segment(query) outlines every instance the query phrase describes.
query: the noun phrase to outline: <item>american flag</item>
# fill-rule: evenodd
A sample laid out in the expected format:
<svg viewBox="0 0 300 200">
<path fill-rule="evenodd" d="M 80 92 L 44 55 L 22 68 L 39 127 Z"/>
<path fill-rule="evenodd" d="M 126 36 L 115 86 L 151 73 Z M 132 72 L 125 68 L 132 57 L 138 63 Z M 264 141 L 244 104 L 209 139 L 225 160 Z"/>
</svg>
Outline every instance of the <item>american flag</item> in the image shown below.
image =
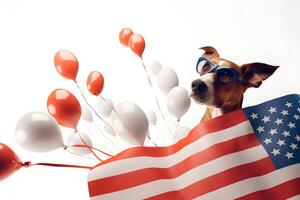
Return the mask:
<svg viewBox="0 0 300 200">
<path fill-rule="evenodd" d="M 108 199 L 113 200 L 124 199 L 161 199 L 165 200 L 190 199 L 300 199 L 300 95 L 293 94 L 282 97 L 254 106 L 232 112 L 199 124 L 190 132 L 188 136 L 172 146 L 164 147 L 136 147 L 128 149 L 94 167 L 89 173 L 88 178 L 89 195 L 92 200 L 99 200 Z"/>
</svg>

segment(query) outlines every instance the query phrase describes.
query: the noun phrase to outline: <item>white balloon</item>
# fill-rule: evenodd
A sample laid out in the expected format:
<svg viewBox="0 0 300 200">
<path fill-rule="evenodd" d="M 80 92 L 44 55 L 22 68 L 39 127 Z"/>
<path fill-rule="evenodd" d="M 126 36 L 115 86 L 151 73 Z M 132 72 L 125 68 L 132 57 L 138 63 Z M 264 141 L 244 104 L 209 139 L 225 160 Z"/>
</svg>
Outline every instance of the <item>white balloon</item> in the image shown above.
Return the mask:
<svg viewBox="0 0 300 200">
<path fill-rule="evenodd" d="M 187 112 L 190 106 L 191 102 L 189 95 L 187 90 L 181 87 L 175 87 L 168 93 L 167 98 L 167 107 L 170 113 L 171 114 L 177 118 L 179 119 L 181 117 Z"/>
<path fill-rule="evenodd" d="M 51 116 L 46 113 L 40 112 L 32 112 L 23 116 L 19 121 L 16 127 L 15 134 L 17 142 L 24 148 L 31 151 L 36 152 L 47 152 L 64 146 L 63 141 L 60 129 L 55 120 Z"/>
<path fill-rule="evenodd" d="M 74 153 L 76 153 L 82 155 L 86 155 L 90 153 L 91 153 L 87 147 L 70 147 L 73 145 L 85 145 L 84 142 L 90 147 L 92 147 L 92 142 L 88 135 L 85 134 L 81 132 L 74 132 L 70 134 L 67 140 L 67 142 L 68 150 Z M 81 140 L 82 137 L 83 141 Z M 81 136 L 81 138 L 79 137 Z M 80 133 L 80 136 L 79 135 Z"/>
<path fill-rule="evenodd" d="M 181 126 L 177 128 L 174 132 L 174 141 L 176 142 L 183 138 L 187 136 L 190 131 L 190 128 L 186 126 Z"/>
<path fill-rule="evenodd" d="M 82 119 L 83 119 L 89 122 L 93 122 L 93 116 L 91 112 L 88 108 L 84 106 L 83 108 L 82 106 L 82 114 L 81 115 Z"/>
<path fill-rule="evenodd" d="M 150 111 L 146 112 L 146 117 L 147 115 L 148 122 L 154 125 L 156 125 L 157 119 L 156 115 L 153 111 Z"/>
<path fill-rule="evenodd" d="M 169 68 L 162 68 L 159 72 L 157 78 L 157 82 L 158 86 L 161 90 L 163 92 L 166 94 L 173 88 L 177 86 L 178 86 L 179 82 L 176 72 L 173 69 Z"/>
<path fill-rule="evenodd" d="M 105 124 L 104 126 L 104 130 L 109 134 L 113 136 L 116 136 L 116 134 L 112 127 L 110 127 L 110 126 Z"/>
<path fill-rule="evenodd" d="M 158 74 L 162 67 L 160 63 L 157 61 L 153 61 L 151 66 L 151 70 L 154 75 L 158 75 Z"/>
<path fill-rule="evenodd" d="M 117 134 L 124 140 L 125 140 L 130 143 L 137 145 L 143 145 L 148 132 L 149 126 L 148 120 L 144 112 L 137 104 L 130 102 L 122 102 L 116 106 L 116 109 L 117 113 L 113 112 L 112 115 L 112 121 L 114 126 L 117 131 Z"/>
<path fill-rule="evenodd" d="M 106 100 L 104 100 L 101 98 L 99 99 L 98 106 L 98 112 L 102 115 L 106 117 L 110 116 L 110 115 L 112 111 L 113 106 L 114 108 L 113 102 L 108 98 L 106 98 L 102 97 Z"/>
</svg>

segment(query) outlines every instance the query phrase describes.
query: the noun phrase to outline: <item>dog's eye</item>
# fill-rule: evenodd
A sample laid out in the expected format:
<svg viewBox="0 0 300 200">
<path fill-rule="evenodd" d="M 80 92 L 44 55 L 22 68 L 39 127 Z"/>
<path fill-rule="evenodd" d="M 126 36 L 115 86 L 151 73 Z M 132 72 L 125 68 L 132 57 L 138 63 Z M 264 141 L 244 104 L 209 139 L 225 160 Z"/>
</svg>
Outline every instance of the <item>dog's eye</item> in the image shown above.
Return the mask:
<svg viewBox="0 0 300 200">
<path fill-rule="evenodd" d="M 200 73 L 205 73 L 209 71 L 211 67 L 209 63 L 210 62 L 208 62 L 204 60 L 202 61 L 200 61 L 197 66 L 197 72 Z"/>
<path fill-rule="evenodd" d="M 220 69 L 222 70 L 219 70 L 217 74 L 219 81 L 224 82 L 222 83 L 227 83 L 233 80 L 234 76 L 232 72 L 230 70 L 224 69 Z"/>
<path fill-rule="evenodd" d="M 210 70 L 210 65 L 207 61 L 203 66 L 202 68 L 203 72 L 206 72 Z"/>
</svg>

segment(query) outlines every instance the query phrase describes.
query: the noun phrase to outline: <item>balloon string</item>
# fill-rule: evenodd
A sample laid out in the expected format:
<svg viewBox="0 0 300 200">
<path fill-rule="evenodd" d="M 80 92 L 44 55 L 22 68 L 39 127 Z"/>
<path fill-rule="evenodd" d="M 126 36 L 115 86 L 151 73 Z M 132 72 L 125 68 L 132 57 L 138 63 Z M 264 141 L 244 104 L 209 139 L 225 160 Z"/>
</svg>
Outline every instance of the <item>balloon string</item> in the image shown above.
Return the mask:
<svg viewBox="0 0 300 200">
<path fill-rule="evenodd" d="M 57 167 L 62 167 L 75 168 L 90 169 L 93 167 L 87 166 L 73 165 L 67 164 L 63 164 L 47 163 L 32 163 L 28 161 L 28 162 L 21 163 L 22 166 L 27 167 L 35 166 L 39 165 L 42 166 Z"/>
<path fill-rule="evenodd" d="M 101 152 L 101 153 L 106 155 L 110 157 L 112 157 L 114 156 L 101 150 L 90 146 L 79 144 L 74 144 L 76 145 L 67 146 L 70 147 L 79 147 L 90 148 L 99 152 Z"/>
<path fill-rule="evenodd" d="M 88 102 L 83 92 L 80 87 L 76 81 L 74 81 L 81 94 L 81 95 L 86 103 L 93 111 L 100 120 L 108 126 L 114 130 L 114 128 L 100 116 L 97 112 Z M 112 143 L 114 143 L 104 134 L 102 134 L 104 137 Z"/>
<path fill-rule="evenodd" d="M 101 160 L 96 153 L 89 147 L 80 134 L 77 130 L 76 128 L 75 130 L 75 134 L 76 132 L 79 136 L 81 140 L 84 144 L 85 145 L 86 145 L 90 152 L 101 162 L 102 162 L 102 158 Z"/>
<path fill-rule="evenodd" d="M 77 156 L 84 157 L 82 158 L 95 159 L 87 156 L 82 155 L 78 153 L 73 152 L 66 148 L 71 147 L 69 146 L 64 146 L 64 150 L 71 154 L 73 154 Z"/>
<path fill-rule="evenodd" d="M 143 58 L 142 59 L 141 57 L 142 65 L 147 76 L 148 82 L 150 86 L 151 87 L 154 94 L 155 99 L 157 107 L 159 111 L 159 112 L 163 119 L 165 123 L 165 125 L 167 128 L 170 134 L 173 135 L 172 132 L 171 128 L 169 127 L 166 119 L 161 109 L 161 107 L 158 100 L 155 90 L 152 83 L 149 75 L 145 65 L 144 62 Z"/>
<path fill-rule="evenodd" d="M 155 147 L 159 147 L 158 146 L 152 139 L 148 134 L 147 138 L 148 136 L 149 141 L 151 141 L 154 145 Z"/>
<path fill-rule="evenodd" d="M 117 116 L 118 118 L 121 122 L 123 126 L 127 131 L 129 135 L 130 135 L 139 143 L 140 143 L 138 139 L 136 138 L 134 134 L 131 133 L 129 129 L 126 125 L 121 118 L 120 114 L 119 114 L 115 108 L 109 103 L 111 102 L 108 102 L 105 98 L 100 95 L 100 97 L 104 102 L 108 104 L 113 111 Z M 143 146 L 143 145 L 144 144 L 140 145 Z"/>
<path fill-rule="evenodd" d="M 104 136 L 109 142 L 119 150 L 119 146 L 116 144 L 106 136 L 100 128 L 93 122 L 92 121 L 93 124 L 96 128 L 98 131 L 96 132 L 101 134 L 100 135 Z"/>
</svg>

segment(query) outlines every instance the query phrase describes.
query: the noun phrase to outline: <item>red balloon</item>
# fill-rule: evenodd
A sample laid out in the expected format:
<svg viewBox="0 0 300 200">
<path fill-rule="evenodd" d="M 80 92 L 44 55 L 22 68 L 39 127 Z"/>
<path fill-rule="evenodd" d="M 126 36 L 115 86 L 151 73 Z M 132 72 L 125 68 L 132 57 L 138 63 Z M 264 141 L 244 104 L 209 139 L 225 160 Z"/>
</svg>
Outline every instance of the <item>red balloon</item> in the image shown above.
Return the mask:
<svg viewBox="0 0 300 200">
<path fill-rule="evenodd" d="M 135 53 L 140 57 L 142 57 L 143 51 L 144 53 L 145 45 L 145 41 L 142 35 L 138 34 L 134 34 L 130 37 L 129 42 L 129 46 L 134 53 Z"/>
<path fill-rule="evenodd" d="M 94 71 L 90 73 L 87 79 L 87 87 L 90 93 L 97 96 L 102 92 L 104 85 L 104 79 L 103 75 L 100 72 Z"/>
<path fill-rule="evenodd" d="M 57 52 L 54 57 L 54 62 L 56 69 L 57 70 L 59 74 L 68 79 L 70 79 L 74 81 L 76 81 L 76 77 L 78 72 L 79 64 L 77 59 L 74 54 L 67 50 L 61 50 Z"/>
<path fill-rule="evenodd" d="M 11 149 L 6 145 L 2 143 L 0 143 L 0 181 L 4 180 L 6 178 L 15 172 L 23 166 L 22 162 L 12 149 Z"/>
<path fill-rule="evenodd" d="M 128 47 L 128 43 L 130 38 L 133 34 L 133 31 L 129 28 L 125 28 L 121 30 L 119 34 L 119 39 L 121 43 L 122 44 L 127 47 Z"/>
<path fill-rule="evenodd" d="M 49 96 L 47 101 L 47 105 L 48 111 L 56 120 L 60 125 L 70 128 L 76 128 L 78 123 L 81 116 L 81 107 L 79 102 L 75 96 L 70 92 L 68 90 L 62 89 L 55 89 Z"/>
</svg>

